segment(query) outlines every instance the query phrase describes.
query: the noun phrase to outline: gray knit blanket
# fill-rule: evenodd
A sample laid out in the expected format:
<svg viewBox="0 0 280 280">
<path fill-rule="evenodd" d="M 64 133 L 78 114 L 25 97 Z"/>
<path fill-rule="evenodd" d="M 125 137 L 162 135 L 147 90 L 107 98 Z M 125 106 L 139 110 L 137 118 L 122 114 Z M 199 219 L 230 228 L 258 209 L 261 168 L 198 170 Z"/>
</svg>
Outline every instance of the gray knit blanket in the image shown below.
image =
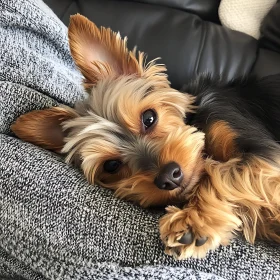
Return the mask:
<svg viewBox="0 0 280 280">
<path fill-rule="evenodd" d="M 44 108 L 63 103 L 71 106 L 77 100 L 85 96 L 81 86 L 81 76 L 75 68 L 69 52 L 67 40 L 67 29 L 46 5 L 38 0 L 0 0 L 0 230 L 0 279 L 36 280 L 85 279 L 213 279 L 280 279 L 280 250 L 278 245 L 258 242 L 253 246 L 240 239 L 234 240 L 232 244 L 209 253 L 204 260 L 191 259 L 184 261 L 177 261 L 163 253 L 164 249 L 159 238 L 158 220 L 165 210 L 146 210 L 124 201 L 114 198 L 113 193 L 98 186 L 89 185 L 79 170 L 65 164 L 62 157 L 15 138 L 10 131 L 10 125 L 18 116 L 31 110 Z"/>
</svg>

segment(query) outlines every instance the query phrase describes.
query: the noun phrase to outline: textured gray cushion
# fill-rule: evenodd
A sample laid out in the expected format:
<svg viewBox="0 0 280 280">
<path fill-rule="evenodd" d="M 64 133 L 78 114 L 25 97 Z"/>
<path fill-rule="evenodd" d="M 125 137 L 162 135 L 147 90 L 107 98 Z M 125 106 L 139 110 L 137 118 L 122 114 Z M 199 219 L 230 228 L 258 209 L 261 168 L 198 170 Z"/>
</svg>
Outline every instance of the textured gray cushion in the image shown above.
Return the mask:
<svg viewBox="0 0 280 280">
<path fill-rule="evenodd" d="M 40 0 L 10 0 L 0 2 L 0 231 L 0 279 L 41 280 L 50 279 L 219 279 L 219 276 L 228 279 L 279 279 L 280 271 L 280 250 L 275 246 L 262 242 L 257 242 L 256 246 L 249 245 L 241 240 L 236 240 L 229 246 L 220 248 L 202 260 L 191 259 L 186 261 L 177 262 L 164 254 L 158 231 L 158 218 L 165 212 L 162 210 L 145 210 L 130 203 L 114 198 L 112 192 L 87 183 L 80 171 L 64 163 L 62 157 L 14 138 L 9 128 L 11 124 L 19 115 L 34 109 L 47 107 L 60 103 L 72 105 L 78 98 L 83 98 L 84 94 L 80 85 L 81 77 L 75 68 L 68 49 L 66 28 Z"/>
</svg>

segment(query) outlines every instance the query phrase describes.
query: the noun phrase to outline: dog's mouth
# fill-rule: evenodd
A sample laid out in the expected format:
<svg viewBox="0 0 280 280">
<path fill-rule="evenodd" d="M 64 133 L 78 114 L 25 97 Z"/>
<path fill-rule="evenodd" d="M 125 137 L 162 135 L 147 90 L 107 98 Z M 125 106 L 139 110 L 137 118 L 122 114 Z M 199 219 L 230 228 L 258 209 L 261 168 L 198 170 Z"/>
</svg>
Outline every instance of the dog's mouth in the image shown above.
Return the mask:
<svg viewBox="0 0 280 280">
<path fill-rule="evenodd" d="M 186 176 L 185 175 L 186 180 L 184 180 L 180 186 L 178 186 L 177 194 L 180 196 L 183 196 L 191 192 L 196 185 L 198 184 L 202 177 L 204 173 L 204 164 L 203 164 L 206 158 L 208 158 L 208 156 L 205 152 L 204 149 L 201 154 L 200 162 L 202 162 L 199 164 L 194 168 L 191 173 Z"/>
<path fill-rule="evenodd" d="M 181 184 L 176 188 L 172 190 L 169 190 L 170 194 L 170 199 L 169 203 L 171 203 L 180 207 L 187 203 L 187 198 L 189 193 L 191 193 L 191 192 L 199 182 L 200 179 L 197 180 L 197 176 L 194 174 L 192 174 L 192 175 L 188 177 L 190 178 Z"/>
<path fill-rule="evenodd" d="M 192 174 L 187 181 L 182 183 L 177 189 L 177 193 L 179 196 L 183 196 L 187 194 L 193 190 L 193 189 L 198 183 L 200 179 L 196 174 Z"/>
</svg>

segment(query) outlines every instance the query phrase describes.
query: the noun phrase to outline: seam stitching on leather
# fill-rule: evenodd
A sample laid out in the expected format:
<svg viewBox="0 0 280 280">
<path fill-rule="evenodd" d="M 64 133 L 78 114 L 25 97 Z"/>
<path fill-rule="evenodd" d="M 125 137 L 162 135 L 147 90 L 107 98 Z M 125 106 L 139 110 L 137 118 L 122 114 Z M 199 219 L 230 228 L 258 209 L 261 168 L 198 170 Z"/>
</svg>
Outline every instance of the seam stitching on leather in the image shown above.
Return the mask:
<svg viewBox="0 0 280 280">
<path fill-rule="evenodd" d="M 200 59 L 205 43 L 206 34 L 207 28 L 207 23 L 206 25 L 204 21 L 201 21 L 202 25 L 201 30 L 202 28 L 202 33 L 200 41 L 199 49 L 196 60 L 195 67 L 195 73 L 197 76 L 198 72 L 198 71 L 200 63 Z"/>
</svg>

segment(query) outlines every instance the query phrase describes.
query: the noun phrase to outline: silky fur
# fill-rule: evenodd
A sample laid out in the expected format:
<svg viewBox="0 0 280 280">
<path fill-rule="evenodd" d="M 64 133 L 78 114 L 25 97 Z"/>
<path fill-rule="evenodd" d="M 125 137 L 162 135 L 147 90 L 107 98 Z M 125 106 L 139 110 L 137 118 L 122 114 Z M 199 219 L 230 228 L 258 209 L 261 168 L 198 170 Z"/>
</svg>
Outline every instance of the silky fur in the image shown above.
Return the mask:
<svg viewBox="0 0 280 280">
<path fill-rule="evenodd" d="M 185 196 L 188 201 L 188 207 L 182 210 L 178 207 L 170 206 L 167 209 L 168 214 L 163 217 L 160 222 L 161 236 L 167 247 L 166 252 L 177 257 L 179 259 L 184 259 L 190 257 L 204 257 L 209 249 L 214 249 L 220 244 L 227 245 L 233 236 L 241 230 L 246 240 L 253 244 L 257 237 L 264 239 L 273 240 L 280 243 L 279 229 L 280 217 L 279 196 L 280 198 L 280 170 L 279 166 L 274 166 L 258 158 L 253 158 L 246 163 L 241 162 L 241 159 L 236 158 L 223 163 L 218 162 L 211 159 L 205 160 L 205 169 L 207 176 L 202 179 L 191 192 Z M 183 245 L 178 242 L 184 233 L 186 233 L 186 229 L 191 230 L 200 237 L 207 236 L 208 238 L 206 244 L 200 247 L 196 247 L 194 243 L 190 245 Z M 172 248 L 176 248 L 175 252 Z"/>
<path fill-rule="evenodd" d="M 214 123 L 205 134 L 194 126 L 185 124 L 185 113 L 196 113 L 195 97 L 170 88 L 165 71 L 165 66 L 152 61 L 146 65 L 144 53 L 129 52 L 126 47 L 126 39 L 122 40 L 119 35 L 106 28 L 98 29 L 94 24 L 81 15 L 72 16 L 69 27 L 69 40 L 71 52 L 76 64 L 84 76 L 84 86 L 89 94 L 86 100 L 78 102 L 73 109 L 64 106 L 31 112 L 20 117 L 12 126 L 14 133 L 22 139 L 51 150 L 66 154 L 66 162 L 78 164 L 91 184 L 96 182 L 107 188 L 113 189 L 118 197 L 134 201 L 145 207 L 156 205 L 175 205 L 167 207 L 167 213 L 160 221 L 160 230 L 161 238 L 166 246 L 166 252 L 180 259 L 191 257 L 204 257 L 209 250 L 217 248 L 220 244 L 227 245 L 237 232 L 242 232 L 247 241 L 254 243 L 256 237 L 268 239 L 280 242 L 279 232 L 280 214 L 280 167 L 277 155 L 272 161 L 254 155 L 244 160 L 235 143 L 238 134 L 224 121 Z M 179 164 L 184 175 L 184 179 L 180 187 L 171 191 L 158 189 L 153 182 L 161 167 L 173 160 Z M 141 114 L 148 109 L 155 109 L 158 121 L 151 131 L 145 132 L 141 120 Z M 122 160 L 123 165 L 117 174 L 108 174 L 103 169 L 104 161 L 113 159 Z M 189 246 L 179 243 L 180 238 L 190 230 L 194 236 L 194 241 Z M 206 243 L 199 247 L 195 245 L 195 238 L 208 237 Z M 61 133 L 54 139 L 50 139 L 50 135 Z M 177 206 L 182 202 L 186 203 L 182 209 Z"/>
</svg>

